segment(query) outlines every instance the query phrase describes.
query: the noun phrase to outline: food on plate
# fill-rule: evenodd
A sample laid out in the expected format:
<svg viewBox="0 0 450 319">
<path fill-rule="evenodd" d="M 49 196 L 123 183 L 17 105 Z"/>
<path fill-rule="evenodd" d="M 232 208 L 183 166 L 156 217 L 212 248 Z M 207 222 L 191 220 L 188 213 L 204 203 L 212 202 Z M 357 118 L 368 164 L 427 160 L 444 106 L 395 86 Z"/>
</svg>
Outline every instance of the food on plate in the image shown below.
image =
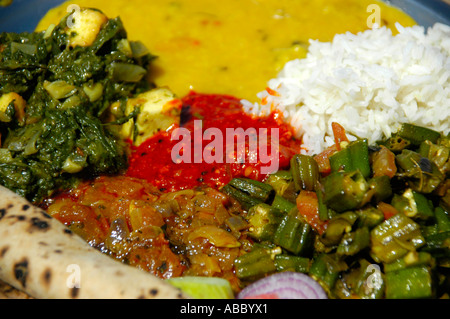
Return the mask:
<svg viewBox="0 0 450 319">
<path fill-rule="evenodd" d="M 159 87 L 168 87 L 179 97 L 185 96 L 192 90 L 202 93 L 225 94 L 256 101 L 256 93 L 265 87 L 267 80 L 276 76 L 286 62 L 306 54 L 309 39 L 316 39 L 322 41 L 330 41 L 336 33 L 344 33 L 348 31 L 356 33 L 367 29 L 367 21 L 374 12 L 373 6 L 378 5 L 380 16 L 379 23 L 395 29 L 394 25 L 396 21 L 406 27 L 416 24 L 412 18 L 399 9 L 377 0 L 277 0 L 229 0 L 225 1 L 203 0 L 113 0 L 74 0 L 65 2 L 49 11 L 38 24 L 36 31 L 45 31 L 50 24 L 58 24 L 61 18 L 66 17 L 70 5 L 75 4 L 81 7 L 91 7 L 100 9 L 109 17 L 121 17 L 127 31 L 129 40 L 142 41 L 152 54 L 159 56 L 152 63 L 149 75 L 152 81 Z"/>
<path fill-rule="evenodd" d="M 258 96 L 259 103 L 245 98 L 244 89 L 229 90 L 229 85 L 246 84 L 230 70 L 240 61 L 234 53 L 219 55 L 210 50 L 208 57 L 235 59 L 220 70 L 227 85 L 200 86 L 183 77 L 189 68 L 182 64 L 165 65 L 163 71 L 176 69 L 180 82 L 160 84 L 169 80 L 157 72 L 164 57 L 164 44 L 146 33 L 150 47 L 129 37 L 120 17 L 111 19 L 99 9 L 72 7 L 58 23 L 45 27 L 42 32 L 0 35 L 0 131 L 1 135 L 0 156 L 1 196 L 0 211 L 0 279 L 35 298 L 443 298 L 449 296 L 450 150 L 448 123 L 448 45 L 444 40 L 450 29 L 439 23 L 428 30 L 391 24 L 402 15 L 392 8 L 375 28 L 362 32 L 359 20 L 344 27 L 355 31 L 332 36 L 340 29 L 307 31 L 273 56 L 269 69 L 294 57 L 303 59 L 290 61 Z M 233 1 L 225 3 L 217 15 L 191 10 L 204 2 L 200 0 L 190 5 L 182 1 L 157 3 L 170 11 L 161 14 L 167 19 L 167 32 L 172 32 L 172 22 L 189 14 L 196 25 L 217 31 L 230 21 L 220 15 L 233 8 Z M 173 56 L 189 51 L 185 57 L 201 61 L 205 42 L 185 34 L 179 40 L 170 39 Z M 292 23 L 293 5 L 285 8 L 272 13 L 271 22 Z M 304 6 L 305 12 L 321 9 L 336 13 L 331 0 L 325 8 L 320 1 Z M 263 48 L 280 48 L 264 27 Z M 196 73 L 196 79 L 206 80 L 219 75 L 216 69 Z M 370 121 L 361 129 L 358 122 L 366 118 Z M 237 52 L 253 55 L 243 46 Z M 248 66 L 259 67 L 256 57 Z M 287 40 L 292 29 L 278 39 Z M 248 79 L 245 68 L 238 73 Z M 360 12 L 359 6 L 347 10 Z M 110 8 L 120 8 L 120 1 Z M 400 53 L 397 60 L 390 53 Z"/>
<path fill-rule="evenodd" d="M 310 277 L 302 273 L 286 271 L 281 273 L 270 275 L 244 288 L 237 296 L 240 299 L 327 299 L 327 295 L 319 283 Z"/>
<path fill-rule="evenodd" d="M 234 260 L 250 245 L 243 230 L 247 226 L 243 217 L 245 213 L 238 204 L 217 190 L 207 187 L 200 187 L 172 192 L 162 193 L 153 185 L 143 180 L 125 176 L 111 177 L 102 176 L 94 180 L 85 182 L 78 187 L 48 200 L 45 205 L 47 213 L 64 224 L 72 231 L 101 252 L 124 263 L 146 271 L 163 279 L 184 276 L 212 276 L 226 278 L 234 290 L 238 292 L 240 284 L 233 271 Z"/>
<path fill-rule="evenodd" d="M 171 278 L 167 280 L 171 284 L 181 289 L 188 294 L 188 295 L 198 299 L 230 299 L 234 298 L 234 293 L 229 283 L 226 279 L 214 277 L 186 276 L 181 277 Z"/>
<path fill-rule="evenodd" d="M 105 254 L 101 254 L 80 237 L 69 230 L 61 223 L 50 216 L 44 211 L 32 205 L 22 197 L 2 186 L 0 190 L 2 200 L 0 212 L 0 239 L 1 261 L 0 276 L 4 281 L 36 298 L 164 298 L 180 298 L 184 296 L 180 290 L 139 269 L 116 262 Z"/>
<path fill-rule="evenodd" d="M 153 56 L 141 49 L 142 44 L 129 41 L 120 18 L 108 19 L 100 11 L 85 8 L 80 14 L 94 14 L 78 22 L 80 26 L 76 33 L 67 24 L 67 19 L 62 19 L 59 25 L 52 25 L 43 33 L 4 33 L 0 35 L 1 50 L 0 73 L 1 113 L 0 133 L 2 137 L 0 153 L 0 184 L 16 192 L 31 201 L 37 203 L 57 189 L 70 187 L 84 175 L 119 172 L 126 169 L 128 146 L 116 131 L 116 124 L 136 116 L 139 106 L 126 114 L 119 106 L 111 116 L 110 108 L 112 103 L 122 103 L 122 109 L 128 100 L 136 94 L 151 89 L 151 84 L 143 78 Z M 82 27 L 88 19 L 96 19 L 97 27 Z M 77 39 L 89 32 L 89 41 Z"/>
<path fill-rule="evenodd" d="M 298 136 L 302 136 L 304 153 L 309 154 L 319 153 L 334 143 L 331 124 L 336 121 L 354 136 L 369 139 L 370 143 L 374 143 L 389 136 L 399 128 L 400 123 L 412 123 L 430 128 L 446 134 L 450 131 L 450 106 L 448 66 L 450 62 L 450 48 L 446 40 L 450 35 L 450 26 L 438 23 L 426 30 L 421 26 L 405 28 L 397 23 L 398 34 L 394 35 L 390 29 L 384 27 L 353 34 L 349 33 L 337 34 L 331 42 L 311 41 L 306 58 L 293 60 L 287 63 L 277 77 L 268 81 L 268 89 L 259 93 L 260 103 L 244 102 L 246 110 L 253 114 L 265 114 L 274 109 L 280 110 L 290 124 L 298 130 Z"/>
<path fill-rule="evenodd" d="M 262 197 L 270 188 L 260 186 L 257 192 L 248 186 L 257 181 L 233 181 L 226 185 L 234 190 L 227 192 L 244 205 L 249 205 L 247 219 L 249 225 L 247 235 L 255 241 L 250 251 L 236 259 L 235 267 L 238 278 L 252 286 L 252 282 L 278 272 L 294 271 L 307 274 L 319 282 L 330 298 L 434 298 L 448 295 L 449 288 L 448 273 L 450 227 L 449 206 L 450 193 L 448 176 L 450 159 L 449 137 L 429 129 L 403 123 L 400 130 L 390 138 L 378 144 L 368 144 L 367 139 L 345 140 L 344 128 L 336 129 L 340 142 L 324 152 L 327 165 L 320 166 L 313 155 L 298 154 L 293 157 L 289 170 L 276 172 L 263 183 L 267 186 L 271 186 L 272 196 Z M 271 293 L 271 288 L 263 293 Z"/>
</svg>

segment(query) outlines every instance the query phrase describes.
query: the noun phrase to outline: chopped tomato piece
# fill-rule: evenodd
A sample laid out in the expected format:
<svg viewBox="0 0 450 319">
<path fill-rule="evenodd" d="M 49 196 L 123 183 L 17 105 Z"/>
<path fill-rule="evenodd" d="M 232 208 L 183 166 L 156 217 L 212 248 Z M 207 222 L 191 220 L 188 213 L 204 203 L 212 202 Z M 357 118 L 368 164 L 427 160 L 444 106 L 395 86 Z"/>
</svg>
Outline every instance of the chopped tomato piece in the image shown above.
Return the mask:
<svg viewBox="0 0 450 319">
<path fill-rule="evenodd" d="M 276 91 L 270 88 L 271 87 L 266 87 L 266 91 L 269 92 L 267 93 L 273 96 L 280 96 L 280 94 Z"/>
<path fill-rule="evenodd" d="M 297 207 L 300 215 L 304 217 L 307 222 L 321 235 L 326 229 L 327 222 L 321 220 L 319 216 L 319 205 L 317 195 L 315 192 L 311 191 L 302 190 L 298 196 L 296 200 Z"/>
<path fill-rule="evenodd" d="M 102 216 L 97 215 L 95 209 L 75 202 L 69 199 L 64 199 L 50 206 L 47 212 L 67 226 L 73 231 L 88 242 L 97 244 L 103 241 L 103 239 L 107 234 L 109 230 L 109 222 Z"/>
<path fill-rule="evenodd" d="M 394 177 L 397 171 L 397 168 L 395 160 L 395 154 L 387 148 L 385 146 L 381 146 L 380 150 L 374 153 L 372 160 L 372 165 L 374 176 L 387 176 L 390 178 Z"/>
<path fill-rule="evenodd" d="M 335 143 L 338 151 L 339 150 L 341 149 L 341 145 L 340 147 L 341 142 L 347 142 L 349 141 L 347 137 L 346 132 L 343 126 L 342 126 L 336 122 L 332 122 L 332 127 Z"/>
<path fill-rule="evenodd" d="M 330 173 L 331 172 L 331 168 L 330 164 L 329 157 L 337 151 L 337 147 L 336 145 L 332 145 L 319 154 L 314 156 L 314 158 L 318 164 L 319 170 L 319 171 L 322 175 L 326 175 Z"/>
<path fill-rule="evenodd" d="M 393 216 L 397 214 L 398 214 L 398 210 L 394 207 L 391 205 L 384 202 L 381 202 L 377 204 L 377 208 L 381 211 L 383 212 L 385 220 L 386 219 L 388 219 Z"/>
</svg>

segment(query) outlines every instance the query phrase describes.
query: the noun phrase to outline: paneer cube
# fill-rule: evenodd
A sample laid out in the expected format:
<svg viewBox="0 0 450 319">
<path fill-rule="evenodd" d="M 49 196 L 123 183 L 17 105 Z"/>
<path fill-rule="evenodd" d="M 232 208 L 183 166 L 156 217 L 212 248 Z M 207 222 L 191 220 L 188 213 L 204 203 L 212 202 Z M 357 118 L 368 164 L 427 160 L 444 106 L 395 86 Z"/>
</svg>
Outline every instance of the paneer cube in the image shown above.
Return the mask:
<svg viewBox="0 0 450 319">
<path fill-rule="evenodd" d="M 12 92 L 1 95 L 0 100 L 0 112 L 5 113 L 6 113 L 8 105 L 9 106 L 13 101 L 15 112 L 15 116 L 19 123 L 23 124 L 25 119 L 25 115 L 26 101 L 20 95 L 14 92 Z"/>
<path fill-rule="evenodd" d="M 148 138 L 158 132 L 166 130 L 174 125 L 179 123 L 180 108 L 181 104 L 172 91 L 166 88 L 156 88 L 140 94 L 136 97 L 128 100 L 126 106 L 125 115 L 132 113 L 136 106 L 140 108 L 140 112 L 137 117 L 136 124 L 132 119 L 122 125 L 120 132 L 120 135 L 125 138 L 134 138 L 134 144 L 139 145 Z M 134 131 L 134 125 L 136 125 L 137 131 L 137 135 L 133 137 Z M 114 104 L 111 108 L 118 107 L 118 104 Z"/>
<path fill-rule="evenodd" d="M 69 36 L 69 46 L 72 47 L 80 46 L 85 47 L 92 45 L 96 38 L 103 25 L 108 21 L 108 18 L 100 11 L 93 9 L 83 8 L 78 12 L 76 11 L 68 18 L 73 20 L 67 28 L 66 32 Z"/>
</svg>

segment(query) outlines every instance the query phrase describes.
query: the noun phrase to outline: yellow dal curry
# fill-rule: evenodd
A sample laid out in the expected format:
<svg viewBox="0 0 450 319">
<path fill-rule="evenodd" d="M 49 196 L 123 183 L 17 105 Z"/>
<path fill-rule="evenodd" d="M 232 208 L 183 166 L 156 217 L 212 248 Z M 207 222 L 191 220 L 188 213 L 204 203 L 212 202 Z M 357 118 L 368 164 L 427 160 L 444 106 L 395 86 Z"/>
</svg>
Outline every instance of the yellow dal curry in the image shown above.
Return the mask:
<svg viewBox="0 0 450 319">
<path fill-rule="evenodd" d="M 355 33 L 368 29 L 367 22 L 374 11 L 368 11 L 368 5 L 377 4 L 380 9 L 380 23 L 394 29 L 395 21 L 407 27 L 415 24 L 414 20 L 399 10 L 374 0 L 229 0 L 222 1 L 205 0 L 80 0 L 67 2 L 49 12 L 37 26 L 37 30 L 44 30 L 52 23 L 57 23 L 67 12 L 68 4 L 75 3 L 82 7 L 92 7 L 100 9 L 109 17 L 120 16 L 131 40 L 141 40 L 152 53 L 159 56 L 153 64 L 153 80 L 159 86 L 168 86 L 178 97 L 187 94 L 191 89 L 203 93 L 227 94 L 256 101 L 256 93 L 263 89 L 269 79 L 274 77 L 287 61 L 305 56 L 309 39 L 317 39 L 321 41 L 330 41 L 336 33 L 350 32 Z"/>
</svg>

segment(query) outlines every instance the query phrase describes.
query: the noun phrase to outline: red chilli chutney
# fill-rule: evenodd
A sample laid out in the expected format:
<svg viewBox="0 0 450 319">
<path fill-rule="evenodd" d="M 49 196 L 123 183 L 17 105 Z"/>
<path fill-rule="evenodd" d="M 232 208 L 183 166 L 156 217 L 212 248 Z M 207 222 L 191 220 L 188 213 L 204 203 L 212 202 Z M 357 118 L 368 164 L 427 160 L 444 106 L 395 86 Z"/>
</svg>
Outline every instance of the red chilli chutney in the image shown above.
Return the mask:
<svg viewBox="0 0 450 319">
<path fill-rule="evenodd" d="M 245 142 L 245 162 L 227 161 L 224 157 L 223 161 L 194 163 L 193 158 L 190 162 L 175 163 L 172 157 L 171 151 L 180 141 L 171 139 L 173 130 L 161 132 L 148 139 L 133 151 L 130 161 L 127 175 L 145 179 L 162 191 L 172 191 L 191 188 L 203 183 L 217 189 L 226 184 L 234 177 L 246 177 L 262 181 L 266 175 L 261 173 L 261 167 L 265 165 L 257 154 L 251 154 L 248 138 Z M 194 136 L 195 120 L 201 120 L 203 133 L 208 128 L 218 129 L 226 137 L 226 128 L 241 128 L 245 130 L 254 128 L 258 131 L 263 128 L 267 129 L 268 148 L 270 151 L 270 133 L 272 128 L 278 129 L 279 135 L 279 170 L 289 166 L 289 160 L 292 156 L 300 151 L 300 141 L 294 138 L 293 128 L 283 122 L 280 113 L 273 113 L 267 117 L 255 117 L 245 113 L 239 99 L 231 96 L 222 95 L 200 94 L 192 92 L 180 100 L 182 104 L 181 117 L 181 126 L 186 129 Z M 226 149 L 226 139 L 223 137 L 223 149 Z M 247 160 L 258 156 L 257 162 Z M 210 141 L 203 141 L 203 148 Z M 192 138 L 192 150 L 195 138 Z"/>
<path fill-rule="evenodd" d="M 45 205 L 49 214 L 58 219 L 94 247 L 116 259 L 149 272 L 161 278 L 167 278 L 187 275 L 220 277 L 229 280 L 234 290 L 239 291 L 240 283 L 234 272 L 234 260 L 250 249 L 252 243 L 244 230 L 248 227 L 245 218 L 246 213 L 235 200 L 220 192 L 220 188 L 234 177 L 246 177 L 262 180 L 266 177 L 260 172 L 261 162 L 244 163 L 175 163 L 171 157 L 171 151 L 178 141 L 170 139 L 172 131 L 160 132 L 132 150 L 128 172 L 121 176 L 101 176 L 89 181 L 85 181 L 75 188 L 61 193 L 48 200 Z M 180 125 L 192 133 L 195 120 L 202 120 L 202 129 L 216 128 L 223 132 L 228 128 L 279 128 L 279 169 L 287 168 L 292 155 L 299 151 L 300 144 L 290 127 L 282 122 L 280 115 L 275 113 L 265 118 L 253 117 L 244 113 L 238 99 L 230 96 L 198 94 L 193 92 L 181 99 L 182 111 Z M 251 149 L 247 143 L 245 150 L 249 159 Z"/>
</svg>

